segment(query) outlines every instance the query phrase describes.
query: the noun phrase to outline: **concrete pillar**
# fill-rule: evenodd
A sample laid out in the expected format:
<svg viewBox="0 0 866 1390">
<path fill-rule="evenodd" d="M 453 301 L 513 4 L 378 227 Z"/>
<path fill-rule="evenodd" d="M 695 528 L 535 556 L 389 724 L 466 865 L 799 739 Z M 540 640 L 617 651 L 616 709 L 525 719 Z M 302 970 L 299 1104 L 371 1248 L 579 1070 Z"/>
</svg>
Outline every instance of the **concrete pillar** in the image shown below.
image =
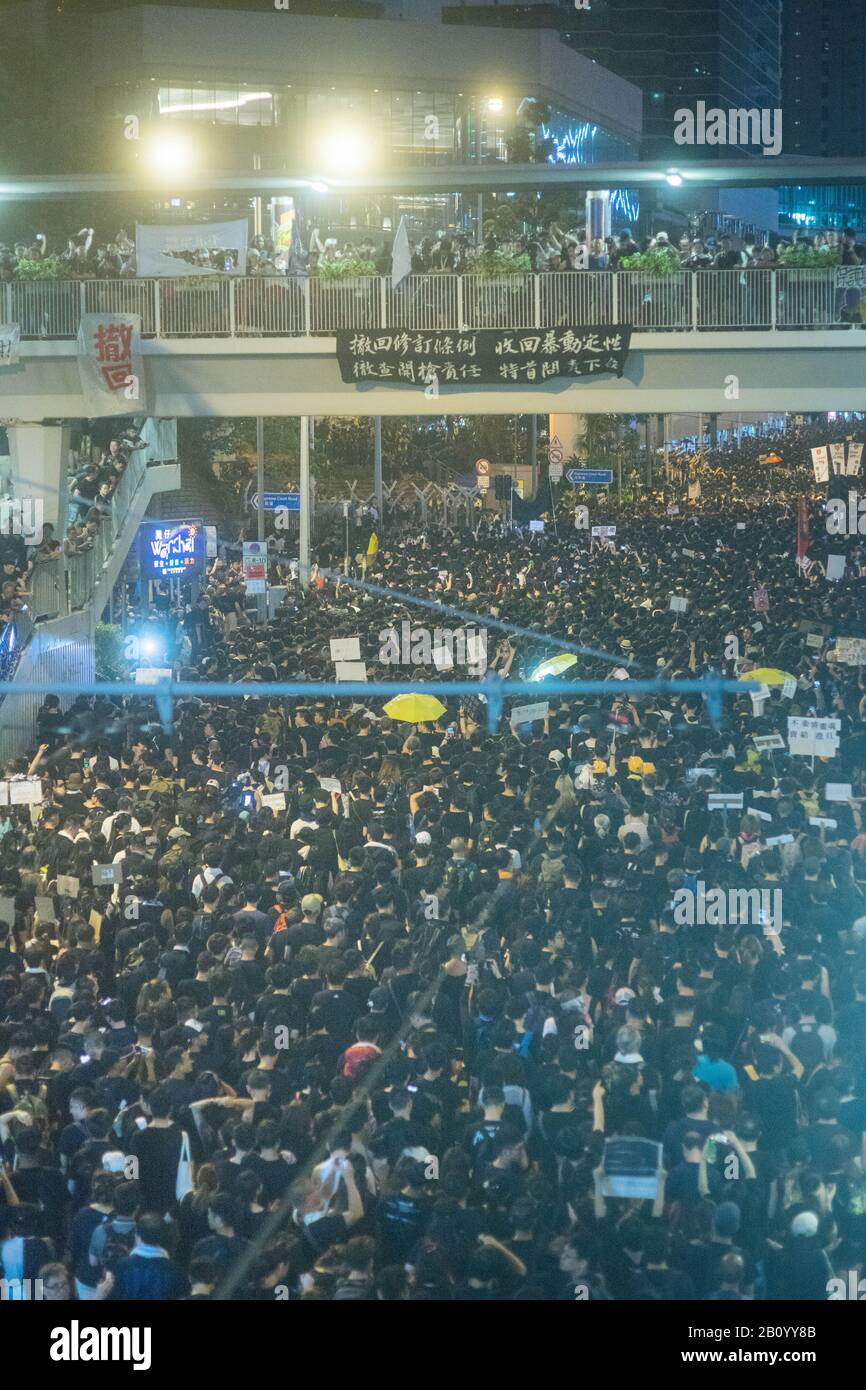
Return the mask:
<svg viewBox="0 0 866 1390">
<path fill-rule="evenodd" d="M 299 579 L 301 587 L 308 588 L 310 580 L 311 491 L 310 482 L 309 433 L 309 417 L 300 417 L 300 505 L 299 528 Z"/>
<path fill-rule="evenodd" d="M 384 508 L 382 464 L 382 417 L 377 415 L 374 419 L 374 466 L 373 485 L 375 505 L 378 513 L 377 531 L 382 529 Z"/>
<path fill-rule="evenodd" d="M 565 463 L 576 452 L 586 432 L 586 416 L 581 414 L 551 414 L 549 418 L 549 438 L 552 444 L 553 438 L 558 438 Z"/>
<path fill-rule="evenodd" d="M 70 430 L 68 426 L 46 425 L 36 422 L 28 422 L 7 426 L 10 451 L 9 464 L 9 476 L 12 497 L 25 501 L 29 500 L 35 509 L 37 504 L 41 504 L 43 524 L 49 523 L 54 527 L 58 540 L 65 534 L 67 511 L 67 477 L 70 459 Z"/>
</svg>

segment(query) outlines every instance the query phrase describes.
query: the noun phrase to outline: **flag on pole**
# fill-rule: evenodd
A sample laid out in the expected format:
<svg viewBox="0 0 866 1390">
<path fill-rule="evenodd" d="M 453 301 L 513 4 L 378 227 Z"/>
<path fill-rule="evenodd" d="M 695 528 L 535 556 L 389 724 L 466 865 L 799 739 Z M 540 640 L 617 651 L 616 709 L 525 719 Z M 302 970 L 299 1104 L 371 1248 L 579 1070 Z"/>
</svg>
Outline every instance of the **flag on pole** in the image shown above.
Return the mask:
<svg viewBox="0 0 866 1390">
<path fill-rule="evenodd" d="M 392 289 L 396 289 L 403 279 L 411 273 L 412 263 L 411 251 L 405 217 L 404 215 L 400 220 L 392 248 Z"/>
<path fill-rule="evenodd" d="M 378 551 L 378 540 L 377 535 L 374 531 L 370 537 L 367 549 L 367 556 L 371 557 L 376 555 Z"/>
</svg>

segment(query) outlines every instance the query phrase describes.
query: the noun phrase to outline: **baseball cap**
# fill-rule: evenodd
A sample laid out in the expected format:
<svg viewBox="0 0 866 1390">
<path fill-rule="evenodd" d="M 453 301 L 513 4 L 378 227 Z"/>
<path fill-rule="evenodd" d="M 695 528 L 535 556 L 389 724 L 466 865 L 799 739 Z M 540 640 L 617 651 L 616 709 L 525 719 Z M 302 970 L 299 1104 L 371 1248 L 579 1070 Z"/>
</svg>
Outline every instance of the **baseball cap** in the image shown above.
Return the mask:
<svg viewBox="0 0 866 1390">
<path fill-rule="evenodd" d="M 315 893 L 310 893 L 303 896 L 301 900 L 301 907 L 303 912 L 320 912 L 325 899 L 319 894 Z"/>
<path fill-rule="evenodd" d="M 797 1215 L 791 1223 L 790 1231 L 792 1235 L 811 1237 L 816 1235 L 819 1227 L 819 1221 L 817 1215 L 811 1211 L 804 1211 Z"/>
<path fill-rule="evenodd" d="M 432 838 L 429 832 L 421 831 L 416 834 L 415 841 L 416 845 L 429 846 L 432 842 Z"/>
</svg>

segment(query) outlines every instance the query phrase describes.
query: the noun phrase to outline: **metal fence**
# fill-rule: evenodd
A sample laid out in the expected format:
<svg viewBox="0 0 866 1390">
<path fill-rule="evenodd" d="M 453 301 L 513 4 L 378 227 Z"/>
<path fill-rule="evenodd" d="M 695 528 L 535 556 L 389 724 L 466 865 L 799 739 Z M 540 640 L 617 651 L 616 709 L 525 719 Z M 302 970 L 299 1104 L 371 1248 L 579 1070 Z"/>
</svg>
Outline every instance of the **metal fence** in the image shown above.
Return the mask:
<svg viewBox="0 0 866 1390">
<path fill-rule="evenodd" d="M 644 330 L 696 332 L 741 329 L 827 328 L 861 322 L 860 307 L 866 312 L 866 289 L 843 287 L 835 270 L 753 270 L 687 272 L 655 277 L 639 272 L 570 272 L 490 278 L 474 275 L 435 274 L 410 276 L 394 289 L 389 277 L 365 277 L 345 280 L 231 277 L 193 280 L 167 279 L 14 282 L 0 288 L 0 320 L 19 324 L 24 339 L 68 339 L 76 337 L 81 313 L 98 311 L 139 314 L 145 338 L 330 336 L 337 330 L 447 330 L 627 323 Z"/>
</svg>

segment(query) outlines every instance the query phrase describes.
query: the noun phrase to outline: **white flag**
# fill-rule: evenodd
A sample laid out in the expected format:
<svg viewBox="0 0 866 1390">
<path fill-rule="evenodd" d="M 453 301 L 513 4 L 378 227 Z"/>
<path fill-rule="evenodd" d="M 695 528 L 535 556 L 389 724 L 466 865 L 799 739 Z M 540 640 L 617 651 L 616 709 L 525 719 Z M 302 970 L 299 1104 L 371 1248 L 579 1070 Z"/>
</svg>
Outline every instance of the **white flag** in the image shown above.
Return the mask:
<svg viewBox="0 0 866 1390">
<path fill-rule="evenodd" d="M 16 323 L 0 324 L 0 366 L 16 365 L 19 361 L 20 347 L 20 325 Z"/>
<path fill-rule="evenodd" d="M 403 279 L 411 273 L 412 260 L 408 232 L 404 215 L 400 221 L 394 240 L 392 250 L 392 288 L 396 289 Z"/>
<path fill-rule="evenodd" d="M 85 412 L 90 417 L 144 413 L 144 379 L 140 343 L 141 321 L 139 315 L 88 313 L 81 316 L 78 335 L 78 365 Z"/>
<path fill-rule="evenodd" d="M 827 446 L 820 446 L 811 449 L 813 468 L 815 479 L 817 483 L 827 482 L 829 478 L 829 463 Z"/>
</svg>

